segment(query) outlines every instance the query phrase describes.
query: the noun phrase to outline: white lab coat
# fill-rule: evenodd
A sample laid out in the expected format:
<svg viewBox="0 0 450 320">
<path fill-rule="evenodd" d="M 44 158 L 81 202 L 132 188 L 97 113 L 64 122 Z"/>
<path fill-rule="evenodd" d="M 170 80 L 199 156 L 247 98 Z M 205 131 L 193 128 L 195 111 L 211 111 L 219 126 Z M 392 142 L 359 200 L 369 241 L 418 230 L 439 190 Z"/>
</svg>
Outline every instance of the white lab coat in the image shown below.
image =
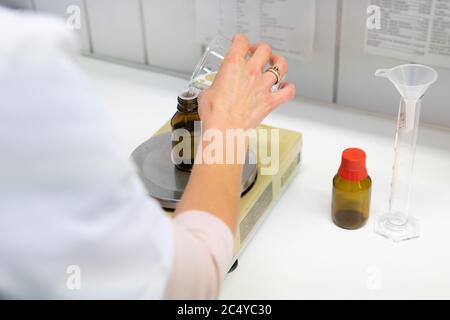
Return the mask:
<svg viewBox="0 0 450 320">
<path fill-rule="evenodd" d="M 161 213 L 158 205 L 148 198 L 127 157 L 121 154 L 106 113 L 92 96 L 82 75 L 71 60 L 71 55 L 75 52 L 73 38 L 62 22 L 30 14 L 16 13 L 0 8 L 0 296 L 10 298 L 161 298 L 171 269 L 174 248 L 173 231 L 169 219 Z"/>
</svg>

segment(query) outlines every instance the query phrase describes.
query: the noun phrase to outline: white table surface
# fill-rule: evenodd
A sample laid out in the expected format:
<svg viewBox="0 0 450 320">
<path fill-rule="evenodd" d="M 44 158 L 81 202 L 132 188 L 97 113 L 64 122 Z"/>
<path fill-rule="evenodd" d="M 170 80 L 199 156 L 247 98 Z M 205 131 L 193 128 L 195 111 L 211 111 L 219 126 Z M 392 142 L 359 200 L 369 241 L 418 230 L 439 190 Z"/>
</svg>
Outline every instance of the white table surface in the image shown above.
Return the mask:
<svg viewBox="0 0 450 320">
<path fill-rule="evenodd" d="M 300 131 L 304 134 L 303 158 L 300 172 L 275 206 L 239 259 L 239 267 L 225 279 L 219 298 L 230 299 L 402 298 L 450 298 L 450 131 L 422 126 L 419 133 L 411 209 L 420 222 L 421 238 L 396 244 L 373 233 L 374 214 L 387 208 L 392 163 L 395 120 L 389 117 L 373 115 L 350 109 L 314 101 L 297 100 L 285 105 L 267 118 L 264 123 Z M 187 80 L 143 70 L 135 69 L 82 57 L 80 63 L 92 84 L 92 88 L 109 110 L 123 146 L 123 153 L 128 154 L 151 135 L 175 113 L 177 94 L 186 88 Z M 333 224 L 330 217 L 331 181 L 338 168 L 342 150 L 352 145 L 364 149 L 368 155 L 367 166 L 373 182 L 371 217 L 366 227 L 355 231 L 342 230 Z"/>
</svg>

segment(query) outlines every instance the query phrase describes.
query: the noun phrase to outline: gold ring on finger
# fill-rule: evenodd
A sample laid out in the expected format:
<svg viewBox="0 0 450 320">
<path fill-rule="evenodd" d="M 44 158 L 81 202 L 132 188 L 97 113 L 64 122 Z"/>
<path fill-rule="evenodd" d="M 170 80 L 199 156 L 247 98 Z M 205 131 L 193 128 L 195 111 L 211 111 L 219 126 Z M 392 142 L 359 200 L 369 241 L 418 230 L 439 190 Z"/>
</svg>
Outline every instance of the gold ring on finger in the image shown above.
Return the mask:
<svg viewBox="0 0 450 320">
<path fill-rule="evenodd" d="M 279 83 L 281 79 L 281 76 L 280 71 L 278 66 L 272 66 L 266 70 L 266 72 L 270 72 L 276 76 L 276 83 L 274 85 L 280 84 Z"/>
</svg>

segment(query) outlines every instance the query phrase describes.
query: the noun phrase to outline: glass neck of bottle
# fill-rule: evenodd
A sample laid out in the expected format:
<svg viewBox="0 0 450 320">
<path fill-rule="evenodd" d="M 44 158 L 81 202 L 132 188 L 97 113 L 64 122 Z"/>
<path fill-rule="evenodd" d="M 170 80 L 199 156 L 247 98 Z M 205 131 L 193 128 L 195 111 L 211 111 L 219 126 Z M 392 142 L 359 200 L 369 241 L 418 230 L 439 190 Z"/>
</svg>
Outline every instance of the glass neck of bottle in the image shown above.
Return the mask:
<svg viewBox="0 0 450 320">
<path fill-rule="evenodd" d="M 177 110 L 181 112 L 196 112 L 198 110 L 198 106 L 193 104 L 180 104 L 180 102 L 177 106 Z"/>
<path fill-rule="evenodd" d="M 177 107 L 178 111 L 183 112 L 196 112 L 198 108 L 198 104 L 197 95 L 192 93 L 188 91 L 187 91 L 185 92 L 184 92 L 178 96 L 178 103 Z"/>
</svg>

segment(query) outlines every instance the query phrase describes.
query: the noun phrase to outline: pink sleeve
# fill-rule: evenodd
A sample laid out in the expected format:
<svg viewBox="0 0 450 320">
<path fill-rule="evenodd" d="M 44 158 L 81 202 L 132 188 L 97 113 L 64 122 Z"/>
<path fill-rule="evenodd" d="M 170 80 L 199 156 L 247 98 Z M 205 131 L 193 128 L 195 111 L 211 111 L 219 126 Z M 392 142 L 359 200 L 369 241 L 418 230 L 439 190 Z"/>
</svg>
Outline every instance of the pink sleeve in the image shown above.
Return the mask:
<svg viewBox="0 0 450 320">
<path fill-rule="evenodd" d="M 175 241 L 175 255 L 173 261 L 172 271 L 166 286 L 165 299 L 212 299 L 217 298 L 222 280 L 223 280 L 231 264 L 234 239 L 231 230 L 223 221 L 211 214 L 199 211 L 188 211 L 177 215 L 173 220 L 173 224 Z"/>
</svg>

